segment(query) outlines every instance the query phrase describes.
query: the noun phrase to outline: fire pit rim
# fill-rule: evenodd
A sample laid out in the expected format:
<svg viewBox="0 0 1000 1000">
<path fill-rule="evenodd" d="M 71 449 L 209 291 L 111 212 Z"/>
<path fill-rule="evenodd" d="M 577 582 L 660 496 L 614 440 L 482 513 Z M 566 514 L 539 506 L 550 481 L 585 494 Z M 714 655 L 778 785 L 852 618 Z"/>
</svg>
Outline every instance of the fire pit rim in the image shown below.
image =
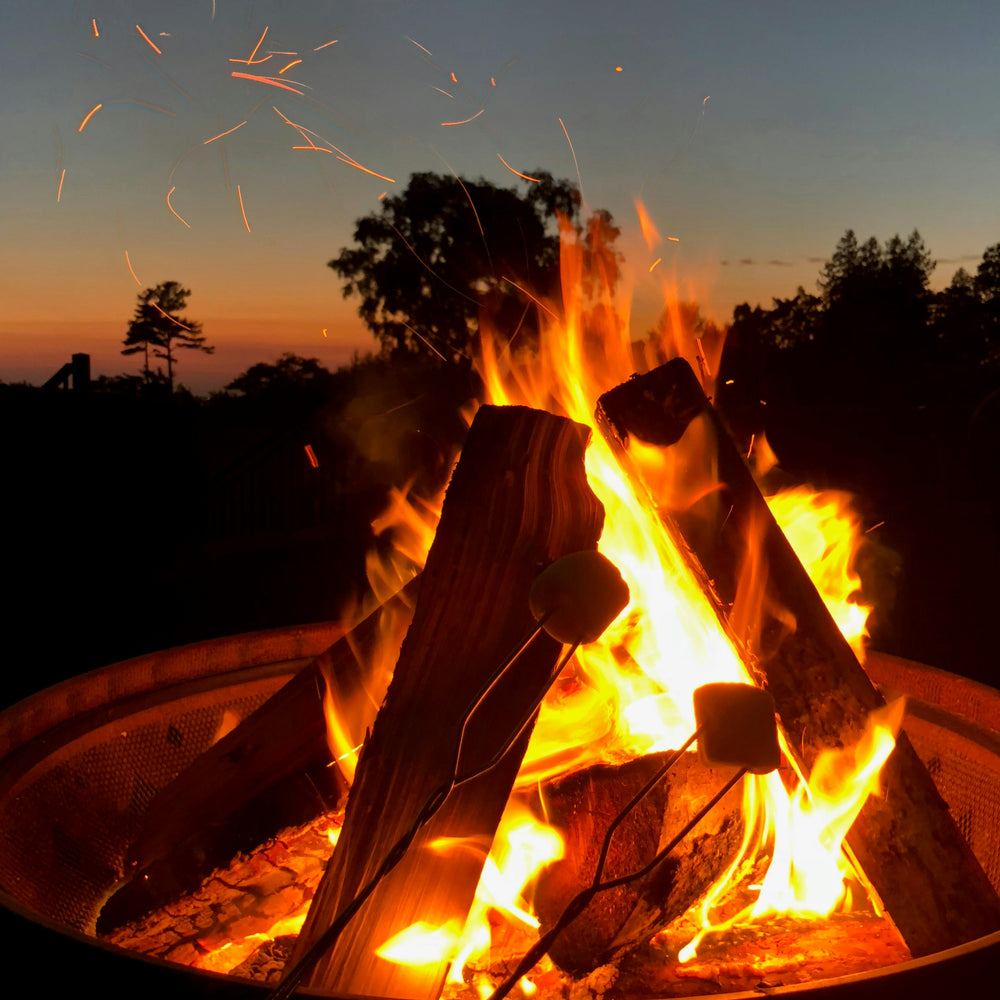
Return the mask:
<svg viewBox="0 0 1000 1000">
<path fill-rule="evenodd" d="M 290 676 L 337 638 L 342 629 L 330 622 L 245 633 L 168 649 L 112 664 L 56 684 L 0 711 L 0 763 L 5 769 L 36 742 L 49 750 L 84 730 L 91 723 L 105 724 L 155 703 L 190 697 L 203 691 Z M 0 887 L 0 930 L 25 938 L 34 931 L 62 948 L 69 941 L 75 952 L 73 961 L 50 963 L 50 978 L 64 975 L 67 987 L 76 986 L 88 966 L 100 968 L 104 983 L 122 981 L 122 997 L 140 988 L 147 997 L 174 996 L 181 983 L 191 995 L 251 1000 L 269 991 L 263 984 L 184 966 L 123 950 L 36 913 Z M 824 1000 L 885 1000 L 889 997 L 912 995 L 913 988 L 945 990 L 957 981 L 992 985 L 1000 944 L 1000 931 L 951 949 L 876 970 L 805 983 L 716 995 L 722 1000 L 745 1000 L 762 996 L 815 996 Z M 959 710 L 974 729 L 1000 736 L 1000 691 L 927 665 L 871 652 L 869 667 L 874 679 L 890 693 L 905 689 L 904 678 L 918 676 L 942 699 L 935 707 L 946 712 Z M 13 769 L 24 774 L 25 760 L 18 760 Z M 305 995 L 323 995 L 302 989 Z"/>
</svg>

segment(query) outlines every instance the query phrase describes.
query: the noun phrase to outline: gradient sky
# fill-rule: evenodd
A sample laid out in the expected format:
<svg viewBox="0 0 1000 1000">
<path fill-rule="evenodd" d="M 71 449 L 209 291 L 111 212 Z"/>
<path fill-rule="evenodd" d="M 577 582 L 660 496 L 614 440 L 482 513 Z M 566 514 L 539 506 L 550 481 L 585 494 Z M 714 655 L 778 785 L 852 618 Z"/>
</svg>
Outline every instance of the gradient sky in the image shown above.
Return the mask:
<svg viewBox="0 0 1000 1000">
<path fill-rule="evenodd" d="M 192 289 L 188 315 L 202 322 L 216 355 L 182 354 L 179 379 L 199 392 L 218 387 L 252 363 L 292 350 L 335 365 L 374 345 L 326 264 L 350 239 L 354 221 L 419 170 L 445 170 L 513 185 L 497 154 L 519 170 L 578 176 L 560 117 L 575 148 L 586 205 L 613 211 L 634 278 L 636 337 L 653 321 L 668 279 L 717 319 L 728 319 L 734 304 L 814 289 L 819 268 L 846 228 L 882 239 L 919 228 L 938 263 L 935 284 L 945 284 L 960 264 L 973 271 L 986 246 L 1000 241 L 1000 9 L 996 2 L 685 2 L 305 0 L 5 0 L 0 6 L 0 188 L 4 257 L 0 278 L 0 379 L 42 381 L 76 350 L 91 353 L 96 374 L 135 370 L 118 351 L 139 290 L 125 255 L 142 287 L 174 279 Z M 303 142 L 273 107 L 396 184 L 370 176 L 330 155 L 290 148 Z M 640 195 L 662 234 L 678 238 L 649 252 L 639 237 L 633 199 Z M 303 94 L 232 76 L 233 71 L 275 76 Z M 267 26 L 257 59 L 278 52 L 254 67 L 228 61 L 248 58 Z M 203 141 L 246 120 L 245 126 L 206 146 Z M 236 185 L 242 193 L 250 233 L 241 216 Z"/>
</svg>

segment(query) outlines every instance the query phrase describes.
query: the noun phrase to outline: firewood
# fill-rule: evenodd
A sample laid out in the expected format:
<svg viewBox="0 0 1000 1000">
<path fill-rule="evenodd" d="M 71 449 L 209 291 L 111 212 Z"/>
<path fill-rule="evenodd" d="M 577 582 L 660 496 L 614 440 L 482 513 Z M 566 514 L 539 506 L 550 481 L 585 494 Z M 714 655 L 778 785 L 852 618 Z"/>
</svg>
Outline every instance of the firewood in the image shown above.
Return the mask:
<svg viewBox="0 0 1000 1000">
<path fill-rule="evenodd" d="M 741 810 L 742 787 L 734 788 L 654 871 L 640 880 L 599 893 L 583 913 L 561 932 L 548 953 L 560 968 L 577 975 L 589 972 L 617 955 L 645 943 L 655 932 L 691 907 L 726 869 L 739 847 L 743 830 Z M 561 832 L 566 846 L 565 856 L 545 869 L 539 878 L 533 901 L 543 934 L 556 923 L 570 900 L 592 882 L 602 841 L 611 822 L 661 765 L 665 755 L 655 754 L 620 765 L 598 765 L 550 783 L 542 794 L 547 821 Z M 732 771 L 706 767 L 695 753 L 685 753 L 618 829 L 611 845 L 603 877 L 615 878 L 643 868 L 723 784 Z"/>
<path fill-rule="evenodd" d="M 214 869 L 228 863 L 239 851 L 248 850 L 285 827 L 305 823 L 333 808 L 348 786 L 332 763 L 323 704 L 324 690 L 329 683 L 333 702 L 341 712 L 353 712 L 360 737 L 374 718 L 385 689 L 371 690 L 366 663 L 377 643 L 397 643 L 408 622 L 419 576 L 298 672 L 271 697 L 156 794 L 142 818 L 142 827 L 128 850 L 130 878 L 105 904 L 97 924 L 103 934 L 166 904 L 194 888 Z"/>
<path fill-rule="evenodd" d="M 627 452 L 631 439 L 656 447 L 681 449 L 688 469 L 717 462 L 711 479 L 689 482 L 688 496 L 657 497 L 660 519 L 678 544 L 755 677 L 772 694 L 789 744 L 807 773 L 820 751 L 852 745 L 862 733 L 869 713 L 884 703 L 843 637 L 770 511 L 743 459 L 687 363 L 678 358 L 601 396 L 597 411 L 599 426 L 635 482 L 652 490 Z M 848 843 L 915 957 L 956 945 L 1000 929 L 1000 901 L 905 734 L 901 733 L 882 774 L 883 795 L 870 797 L 848 834 Z M 746 615 L 738 583 L 755 545 L 760 615 Z"/>
<path fill-rule="evenodd" d="M 811 921 L 792 917 L 770 919 L 750 927 L 736 928 L 704 942 L 693 959 L 683 963 L 677 960 L 677 946 L 688 942 L 697 928 L 689 927 L 685 936 L 668 935 L 666 940 L 632 952 L 620 964 L 614 984 L 606 993 L 608 1000 L 639 1000 L 697 996 L 717 993 L 765 996 L 776 987 L 791 987 L 847 975 L 868 972 L 907 961 L 912 956 L 889 919 L 863 912 L 839 914 Z M 875 996 L 887 987 L 875 985 L 867 996 Z"/>
<path fill-rule="evenodd" d="M 590 430 L 566 419 L 521 407 L 484 406 L 478 411 L 447 492 L 438 529 L 423 572 L 417 604 L 384 704 L 363 749 L 348 801 L 343 830 L 292 957 L 292 969 L 378 869 L 392 847 L 409 828 L 432 792 L 450 779 L 456 750 L 470 701 L 533 628 L 528 593 L 537 574 L 558 557 L 597 545 L 604 511 L 587 484 L 583 459 Z M 303 982 L 323 992 L 434 1000 L 448 971 L 446 961 L 410 968 L 377 957 L 376 949 L 414 923 L 461 928 L 467 916 L 485 859 L 530 736 L 530 724 L 496 766 L 453 791 L 432 819 L 418 833 L 400 863 L 385 877 Z M 542 633 L 487 694 L 464 732 L 459 770 L 467 774 L 486 764 L 509 740 L 537 694 L 546 687 L 562 647 Z M 448 837 L 444 849 L 430 846 Z"/>
</svg>

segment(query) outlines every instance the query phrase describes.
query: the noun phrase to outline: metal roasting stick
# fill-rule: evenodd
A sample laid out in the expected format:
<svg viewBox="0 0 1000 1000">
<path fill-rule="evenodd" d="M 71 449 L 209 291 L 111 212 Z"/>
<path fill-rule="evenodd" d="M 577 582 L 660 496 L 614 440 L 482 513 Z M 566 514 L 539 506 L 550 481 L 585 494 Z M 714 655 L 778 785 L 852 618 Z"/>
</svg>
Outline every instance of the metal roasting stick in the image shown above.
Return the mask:
<svg viewBox="0 0 1000 1000">
<path fill-rule="evenodd" d="M 464 713 L 454 755 L 450 778 L 435 789 L 424 802 L 410 827 L 389 850 L 375 873 L 285 975 L 268 1000 L 288 1000 L 304 978 L 335 943 L 347 925 L 380 883 L 402 859 L 418 832 L 439 810 L 454 789 L 485 774 L 497 766 L 529 726 L 548 690 L 584 641 L 592 641 L 601 635 L 628 603 L 629 592 L 616 567 L 596 551 L 590 550 L 565 556 L 551 564 L 538 577 L 532 587 L 529 602 L 537 624 L 490 676 Z M 469 722 L 501 677 L 543 631 L 569 647 L 536 693 L 514 731 L 487 762 L 464 774 L 459 772 L 463 743 Z"/>
<path fill-rule="evenodd" d="M 584 911 L 598 893 L 642 878 L 654 870 L 749 771 L 747 767 L 741 768 L 655 857 L 644 867 L 627 875 L 601 882 L 600 878 L 613 831 L 637 803 L 667 773 L 683 752 L 697 737 L 697 733 L 685 743 L 681 750 L 676 751 L 650 782 L 616 818 L 606 836 L 597 870 L 591 885 L 581 891 L 571 900 L 554 926 L 536 942 L 523 958 L 513 973 L 494 991 L 489 1000 L 503 1000 L 518 982 L 547 952 L 559 934 Z"/>
<path fill-rule="evenodd" d="M 519 722 L 516 731 L 485 765 L 465 774 L 458 771 L 465 734 L 471 718 L 501 677 L 516 661 L 542 631 L 549 615 L 545 615 L 528 635 L 493 673 L 471 702 L 464 715 L 454 754 L 451 777 L 433 790 L 424 802 L 411 825 L 389 850 L 376 872 L 302 956 L 284 975 L 280 983 L 269 996 L 269 1000 L 287 1000 L 316 963 L 335 943 L 349 922 L 376 888 L 401 860 L 418 832 L 441 808 L 452 790 L 495 768 L 523 732 L 552 683 L 575 652 L 579 644 L 575 644 L 559 661 L 545 686 L 535 698 L 529 711 Z"/>
<path fill-rule="evenodd" d="M 696 689 L 693 696 L 696 730 L 664 763 L 658 771 L 613 820 L 605 834 L 592 882 L 572 899 L 556 922 L 524 956 L 514 972 L 496 989 L 489 1000 L 502 1000 L 549 949 L 558 935 L 583 912 L 598 893 L 641 879 L 653 871 L 748 772 L 763 774 L 775 770 L 781 761 L 773 699 L 770 694 L 749 684 L 731 683 L 708 683 Z M 601 881 L 613 836 L 625 818 L 666 774 L 697 739 L 702 760 L 709 765 L 733 765 L 740 768 L 666 846 L 646 865 L 630 874 Z"/>
</svg>

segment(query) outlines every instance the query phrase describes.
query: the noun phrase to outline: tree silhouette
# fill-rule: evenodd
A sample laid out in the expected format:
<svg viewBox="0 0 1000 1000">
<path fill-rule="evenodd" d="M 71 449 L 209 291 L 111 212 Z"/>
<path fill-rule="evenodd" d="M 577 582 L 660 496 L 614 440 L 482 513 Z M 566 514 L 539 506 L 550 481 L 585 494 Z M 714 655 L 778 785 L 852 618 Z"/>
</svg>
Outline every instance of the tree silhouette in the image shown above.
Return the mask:
<svg viewBox="0 0 1000 1000">
<path fill-rule="evenodd" d="M 179 349 L 198 350 L 208 354 L 213 353 L 215 348 L 207 345 L 199 323 L 180 315 L 186 306 L 190 291 L 174 281 L 168 281 L 139 292 L 136 308 L 124 341 L 123 355 L 143 354 L 143 379 L 147 386 L 163 381 L 172 394 L 174 386 L 174 367 L 177 362 L 175 352 Z M 166 362 L 166 372 L 150 367 L 150 355 Z"/>
<path fill-rule="evenodd" d="M 354 233 L 355 247 L 344 248 L 328 265 L 344 280 L 343 297 L 360 296 L 359 314 L 376 336 L 386 355 L 425 354 L 446 362 L 468 360 L 483 315 L 503 339 L 529 345 L 539 333 L 533 300 L 554 295 L 558 288 L 559 217 L 567 221 L 588 253 L 601 255 L 598 263 L 617 280 L 618 255 L 610 248 L 618 233 L 608 212 L 594 213 L 585 232 L 579 223 L 579 193 L 569 182 L 539 171 L 525 189 L 502 188 L 482 179 L 474 181 L 430 173 L 414 174 L 402 194 L 384 199 L 378 211 L 358 220 Z"/>
</svg>

